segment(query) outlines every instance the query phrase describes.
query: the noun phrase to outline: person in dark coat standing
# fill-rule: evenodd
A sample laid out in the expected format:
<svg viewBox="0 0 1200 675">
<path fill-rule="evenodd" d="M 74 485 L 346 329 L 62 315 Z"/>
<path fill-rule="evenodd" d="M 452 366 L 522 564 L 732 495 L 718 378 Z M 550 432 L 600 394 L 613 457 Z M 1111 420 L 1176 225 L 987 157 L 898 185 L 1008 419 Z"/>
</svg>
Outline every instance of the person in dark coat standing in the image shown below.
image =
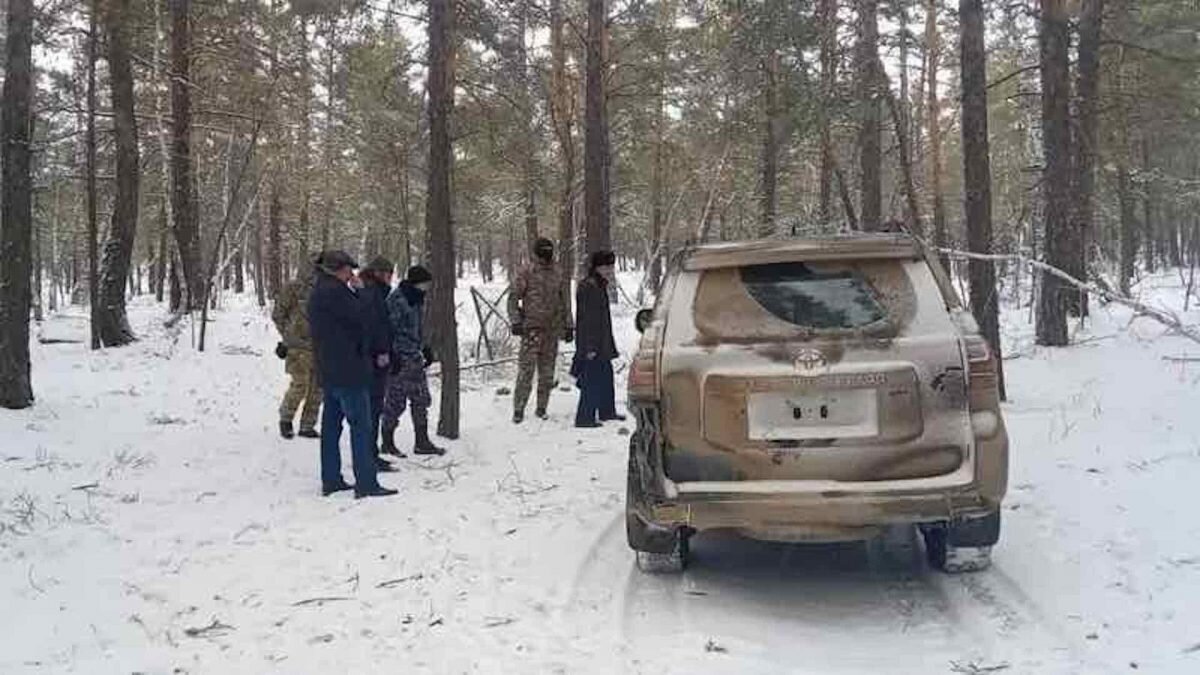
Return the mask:
<svg viewBox="0 0 1200 675">
<path fill-rule="evenodd" d="M 371 442 L 376 459 L 377 470 L 381 472 L 391 472 L 396 470 L 380 456 L 379 435 L 380 425 L 391 362 L 392 330 L 386 302 L 391 289 L 394 267 L 390 260 L 378 256 L 358 273 L 362 284 L 362 295 L 367 308 L 367 320 L 373 369 L 370 394 L 372 427 Z M 397 453 L 402 458 L 404 453 Z"/>
<path fill-rule="evenodd" d="M 387 307 L 392 329 L 391 369 L 382 417 L 383 437 L 382 453 L 399 454 L 394 442 L 394 434 L 400 417 L 408 406 L 411 410 L 415 440 L 413 453 L 419 455 L 442 455 L 446 451 L 432 443 L 428 433 L 428 410 L 432 402 L 425 369 L 435 361 L 435 353 L 424 343 L 423 316 L 425 297 L 432 284 L 432 274 L 420 265 L 409 268 L 405 279 L 387 297 Z"/>
<path fill-rule="evenodd" d="M 385 488 L 378 483 L 374 455 L 371 448 L 370 388 L 373 368 L 366 304 L 360 296 L 353 270 L 358 265 L 343 251 L 327 251 L 318 260 L 318 274 L 308 307 L 308 316 L 323 393 L 323 407 L 320 445 L 322 492 L 326 495 L 353 488 L 356 498 L 397 494 L 397 490 Z M 348 485 L 342 477 L 339 445 L 344 418 L 349 424 L 355 486 Z"/>
<path fill-rule="evenodd" d="M 580 394 L 575 423 L 575 427 L 586 428 L 598 427 L 602 421 L 625 420 L 616 412 L 614 378 L 612 362 L 618 355 L 612 330 L 608 287 L 614 275 L 615 255 L 609 251 L 597 251 L 590 256 L 587 276 L 578 283 L 576 294 L 576 350 L 571 372 L 577 379 Z"/>
</svg>

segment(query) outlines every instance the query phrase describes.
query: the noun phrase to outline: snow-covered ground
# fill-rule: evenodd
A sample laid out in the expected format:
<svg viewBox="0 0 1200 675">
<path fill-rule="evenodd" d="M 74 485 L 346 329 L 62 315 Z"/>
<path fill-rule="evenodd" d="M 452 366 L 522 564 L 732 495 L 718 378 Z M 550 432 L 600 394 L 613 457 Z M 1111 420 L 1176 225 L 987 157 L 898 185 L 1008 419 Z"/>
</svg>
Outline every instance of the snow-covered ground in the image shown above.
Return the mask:
<svg viewBox="0 0 1200 675">
<path fill-rule="evenodd" d="M 34 344 L 36 407 L 0 416 L 0 673 L 148 673 L 613 672 L 983 673 L 1200 672 L 1200 499 L 1200 364 L 1163 358 L 1200 353 L 1200 348 L 1116 307 L 1099 308 L 1075 348 L 1036 349 L 1024 309 L 1006 314 L 1012 476 L 1003 537 L 990 572 L 949 578 L 928 570 L 912 534 L 899 530 L 866 545 L 810 546 L 776 545 L 709 536 L 696 539 L 694 565 L 680 578 L 651 578 L 637 573 L 624 543 L 622 511 L 626 438 L 617 426 L 581 432 L 570 428 L 575 392 L 556 391 L 550 421 L 511 425 L 507 369 L 471 371 L 463 401 L 463 435 L 443 458 L 406 461 L 383 481 L 402 490 L 400 497 L 355 501 L 348 495 L 318 496 L 316 441 L 279 439 L 274 426 L 285 373 L 271 352 L 276 338 L 263 312 L 236 300 L 213 317 L 208 353 L 194 351 L 186 322 L 175 335 L 161 327 L 161 309 L 139 300 L 131 310 L 141 341 L 127 348 L 91 353 L 84 344 Z M 87 319 L 78 307 L 46 321 L 44 338 L 83 338 Z M 1183 295 L 1173 277 L 1163 275 L 1141 284 L 1142 296 L 1178 310 Z M 464 336 L 476 331 L 470 297 L 462 293 Z M 627 350 L 634 344 L 625 306 L 617 322 Z"/>
</svg>

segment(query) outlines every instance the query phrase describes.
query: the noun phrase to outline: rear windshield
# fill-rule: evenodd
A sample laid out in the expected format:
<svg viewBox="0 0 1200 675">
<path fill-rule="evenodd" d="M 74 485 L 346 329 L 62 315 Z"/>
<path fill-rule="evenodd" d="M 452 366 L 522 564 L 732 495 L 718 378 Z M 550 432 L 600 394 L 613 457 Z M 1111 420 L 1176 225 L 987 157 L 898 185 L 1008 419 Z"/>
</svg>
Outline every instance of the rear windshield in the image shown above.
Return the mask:
<svg viewBox="0 0 1200 675">
<path fill-rule="evenodd" d="M 706 336 L 721 341 L 792 339 L 821 336 L 853 336 L 888 337 L 898 335 L 915 316 L 916 297 L 903 260 L 792 262 L 709 269 L 702 272 L 693 309 L 697 328 Z"/>
<path fill-rule="evenodd" d="M 855 270 L 820 272 L 801 262 L 792 262 L 739 267 L 741 280 L 752 298 L 763 308 L 776 317 L 796 326 L 818 330 L 851 330 L 866 327 L 886 319 L 887 315 L 865 278 Z"/>
</svg>

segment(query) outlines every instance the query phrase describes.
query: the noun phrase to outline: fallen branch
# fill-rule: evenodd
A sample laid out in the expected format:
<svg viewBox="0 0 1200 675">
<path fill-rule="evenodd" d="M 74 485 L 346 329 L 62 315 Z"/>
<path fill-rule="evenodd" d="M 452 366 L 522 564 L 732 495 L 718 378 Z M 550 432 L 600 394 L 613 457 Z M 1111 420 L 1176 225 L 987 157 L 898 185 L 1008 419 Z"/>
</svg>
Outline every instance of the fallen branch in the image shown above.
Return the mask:
<svg viewBox="0 0 1200 675">
<path fill-rule="evenodd" d="M 326 597 L 319 597 L 311 598 L 299 601 L 292 604 L 293 607 L 300 607 L 312 605 L 322 606 L 326 603 L 351 600 L 351 598 L 342 596 L 328 596 Z"/>
<path fill-rule="evenodd" d="M 1195 357 L 1181 356 L 1177 357 L 1173 356 L 1163 356 L 1161 360 L 1172 362 L 1190 363 L 1191 362 L 1200 362 L 1200 357 Z"/>
<path fill-rule="evenodd" d="M 183 631 L 186 636 L 196 638 L 211 635 L 223 634 L 236 629 L 232 626 L 221 622 L 215 616 L 208 626 L 187 628 Z"/>
<path fill-rule="evenodd" d="M 1049 264 L 1018 254 L 981 254 L 946 248 L 932 248 L 938 252 L 950 258 L 994 262 L 1003 262 L 1023 264 L 1047 274 L 1054 276 L 1078 289 L 1097 296 L 1107 301 L 1116 303 L 1130 308 L 1138 314 L 1152 319 L 1195 342 L 1200 343 L 1200 330 L 1184 324 L 1178 316 L 1168 310 L 1155 308 L 1093 283 L 1084 282 Z"/>
<path fill-rule="evenodd" d="M 391 588 L 412 581 L 422 580 L 424 577 L 423 573 L 417 573 L 406 577 L 387 580 L 377 584 L 375 588 Z"/>
</svg>

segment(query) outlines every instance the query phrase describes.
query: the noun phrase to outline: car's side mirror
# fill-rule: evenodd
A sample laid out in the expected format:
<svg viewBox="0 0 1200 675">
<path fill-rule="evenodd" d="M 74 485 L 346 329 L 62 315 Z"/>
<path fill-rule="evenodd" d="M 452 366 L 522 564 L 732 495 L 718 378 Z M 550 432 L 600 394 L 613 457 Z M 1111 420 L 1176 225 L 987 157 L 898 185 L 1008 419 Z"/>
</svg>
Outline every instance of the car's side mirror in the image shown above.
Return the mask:
<svg viewBox="0 0 1200 675">
<path fill-rule="evenodd" d="M 640 333 L 644 332 L 651 323 L 653 319 L 653 310 L 649 309 L 640 309 L 635 316 L 635 328 Z"/>
</svg>

